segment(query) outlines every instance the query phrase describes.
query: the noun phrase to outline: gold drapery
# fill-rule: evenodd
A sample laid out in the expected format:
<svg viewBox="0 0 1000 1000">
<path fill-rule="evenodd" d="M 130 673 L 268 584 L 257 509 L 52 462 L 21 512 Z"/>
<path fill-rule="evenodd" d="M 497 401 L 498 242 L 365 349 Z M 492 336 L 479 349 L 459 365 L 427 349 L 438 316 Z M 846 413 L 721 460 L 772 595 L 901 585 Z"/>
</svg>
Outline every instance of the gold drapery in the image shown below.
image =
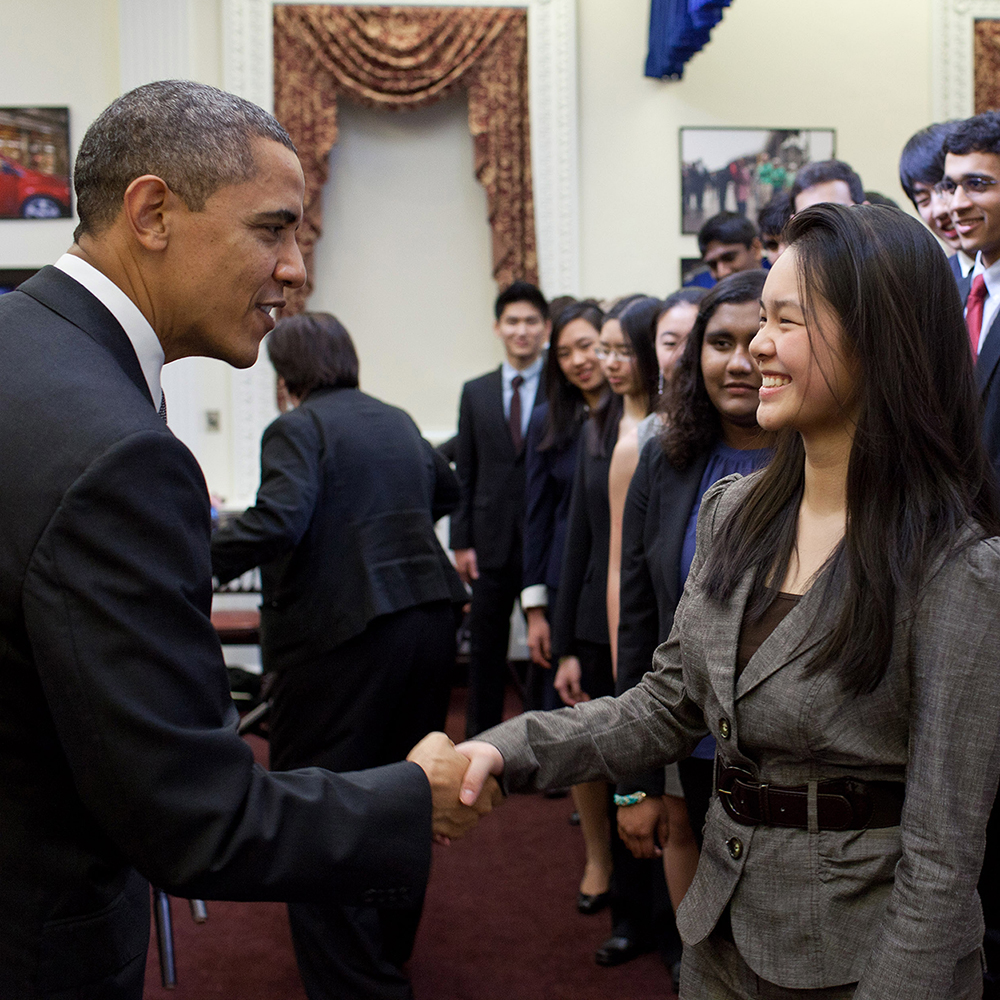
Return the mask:
<svg viewBox="0 0 1000 1000">
<path fill-rule="evenodd" d="M 476 176 L 485 189 L 492 236 L 493 274 L 501 288 L 518 277 L 538 283 L 530 159 L 527 68 L 527 19 L 523 8 L 435 8 L 310 5 L 288 4 L 274 7 L 275 114 L 296 143 L 305 176 L 305 213 L 299 238 L 310 276 L 304 289 L 287 295 L 289 313 L 300 311 L 312 287 L 311 268 L 314 245 L 322 231 L 322 188 L 328 177 L 328 156 L 337 138 L 337 94 L 342 94 L 369 106 L 397 110 L 427 106 L 459 88 L 467 89 Z"/>
<path fill-rule="evenodd" d="M 978 114 L 988 110 L 1000 110 L 1000 20 L 992 19 L 977 19 L 974 23 L 974 69 L 975 113 Z"/>
</svg>

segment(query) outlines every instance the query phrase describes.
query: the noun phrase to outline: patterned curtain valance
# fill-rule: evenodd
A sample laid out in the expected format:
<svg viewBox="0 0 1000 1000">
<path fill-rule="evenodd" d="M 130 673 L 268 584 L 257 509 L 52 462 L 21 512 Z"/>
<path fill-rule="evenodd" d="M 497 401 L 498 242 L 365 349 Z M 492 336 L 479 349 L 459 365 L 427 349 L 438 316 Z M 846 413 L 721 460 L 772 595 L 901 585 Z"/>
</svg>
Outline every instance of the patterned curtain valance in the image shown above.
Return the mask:
<svg viewBox="0 0 1000 1000">
<path fill-rule="evenodd" d="M 686 62 L 707 44 L 712 29 L 722 18 L 724 8 L 730 5 L 731 0 L 652 0 L 650 20 L 649 45 L 645 73 L 648 77 L 681 79 Z"/>
<path fill-rule="evenodd" d="M 502 287 L 519 277 L 538 283 L 530 159 L 527 69 L 527 19 L 523 8 L 434 8 L 313 5 L 288 4 L 274 7 L 275 113 L 295 141 L 305 175 L 305 212 L 300 239 L 310 277 L 303 291 L 288 294 L 288 312 L 300 311 L 312 287 L 311 266 L 314 245 L 322 231 L 322 188 L 328 177 L 328 156 L 337 138 L 337 94 L 343 94 L 366 105 L 394 110 L 427 106 L 460 87 L 467 90 L 476 177 L 486 190 L 493 245 L 493 274 Z"/>
</svg>

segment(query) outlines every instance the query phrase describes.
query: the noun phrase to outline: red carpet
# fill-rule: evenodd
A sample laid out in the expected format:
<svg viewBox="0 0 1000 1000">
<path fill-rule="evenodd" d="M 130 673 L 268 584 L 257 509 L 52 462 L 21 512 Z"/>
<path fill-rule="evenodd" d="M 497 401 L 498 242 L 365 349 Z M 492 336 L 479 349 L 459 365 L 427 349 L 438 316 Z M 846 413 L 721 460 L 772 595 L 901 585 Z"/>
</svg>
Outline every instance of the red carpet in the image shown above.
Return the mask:
<svg viewBox="0 0 1000 1000">
<path fill-rule="evenodd" d="M 417 1000 L 665 1000 L 673 997 L 669 973 L 656 955 L 646 955 L 614 970 L 596 966 L 592 954 L 611 931 L 608 913 L 586 918 L 575 911 L 575 896 L 584 858 L 580 831 L 568 825 L 571 799 L 548 800 L 538 796 L 514 796 L 466 838 L 448 848 L 436 847 L 423 919 L 409 970 Z M 209 921 L 200 927 L 191 922 L 186 901 L 172 900 L 179 985 L 170 991 L 161 988 L 155 939 L 151 942 L 146 975 L 146 998 L 186 1000 L 221 997 L 231 1000 L 305 1000 L 296 967 L 282 904 L 209 902 Z M 460 738 L 464 717 L 464 689 L 455 689 L 448 727 L 452 739 Z M 266 744 L 254 739 L 257 755 L 266 754 Z M 516 700 L 509 696 L 509 709 L 516 710 Z"/>
</svg>

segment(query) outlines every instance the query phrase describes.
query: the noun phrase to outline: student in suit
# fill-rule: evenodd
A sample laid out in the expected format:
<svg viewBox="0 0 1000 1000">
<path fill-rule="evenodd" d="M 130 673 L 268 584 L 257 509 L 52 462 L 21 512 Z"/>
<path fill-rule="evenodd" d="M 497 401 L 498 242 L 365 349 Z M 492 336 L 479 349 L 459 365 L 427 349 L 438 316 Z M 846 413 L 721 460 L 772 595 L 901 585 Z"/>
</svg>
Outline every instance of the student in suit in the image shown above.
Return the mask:
<svg viewBox="0 0 1000 1000">
<path fill-rule="evenodd" d="M 725 278 L 704 298 L 660 409 L 658 433 L 643 449 L 626 498 L 623 521 L 621 592 L 616 689 L 618 695 L 637 685 L 649 668 L 655 648 L 668 638 L 679 599 L 694 555 L 696 519 L 703 494 L 718 480 L 733 473 L 750 474 L 770 457 L 756 419 L 760 378 L 748 348 L 759 327 L 759 303 L 766 273 L 758 269 Z M 654 838 L 658 832 L 672 905 L 676 911 L 694 876 L 704 822 L 712 792 L 711 779 L 715 742 L 706 736 L 691 757 L 678 763 L 682 796 L 678 801 L 660 769 L 618 782 L 618 827 L 627 846 L 639 857 L 653 857 L 658 853 Z"/>
<path fill-rule="evenodd" d="M 441 735 L 423 741 L 406 762 L 341 777 L 319 769 L 270 774 L 255 764 L 251 750 L 238 736 L 221 649 L 210 620 L 209 499 L 198 463 L 163 423 L 161 364 L 191 354 L 215 357 L 242 368 L 252 364 L 286 288 L 302 285 L 305 273 L 294 235 L 302 212 L 303 176 L 288 135 L 271 116 L 238 97 L 191 82 L 166 81 L 141 87 L 116 100 L 88 129 L 77 156 L 75 181 L 80 222 L 71 251 L 0 301 L 0 455 L 6 483 L 0 505 L 0 996 L 22 999 L 78 997 L 136 1000 L 142 995 L 149 926 L 149 880 L 174 893 L 191 897 L 412 904 L 423 892 L 429 867 L 431 834 L 456 836 L 469 821 L 450 804 L 463 774 L 462 760 Z"/>
<path fill-rule="evenodd" d="M 555 671 L 551 668 L 551 634 L 549 616 L 555 607 L 569 515 L 571 489 L 577 461 L 579 439 L 587 414 L 602 405 L 609 390 L 596 352 L 603 315 L 596 301 L 584 300 L 566 305 L 554 318 L 544 372 L 545 401 L 535 407 L 528 431 L 526 450 L 526 508 L 524 532 L 523 587 L 520 598 L 527 622 L 528 646 L 532 660 L 545 674 L 538 686 L 541 690 L 540 704 L 534 707 L 555 708 L 560 702 L 553 685 Z"/>
<path fill-rule="evenodd" d="M 273 674 L 269 735 L 272 769 L 319 766 L 341 773 L 403 761 L 409 749 L 430 732 L 444 729 L 455 653 L 456 616 L 468 596 L 437 538 L 433 523 L 458 505 L 458 482 L 406 413 L 359 391 L 358 360 L 349 332 L 332 316 L 320 312 L 281 319 L 268 339 L 268 353 L 290 407 L 265 430 L 261 450 L 261 484 L 254 506 L 218 530 L 212 538 L 212 572 L 224 582 L 260 564 L 262 581 L 261 648 L 264 671 Z M 401 965 L 410 957 L 421 911 L 421 899 L 408 908 L 289 903 L 289 917 L 300 970 L 310 1000 L 413 996 Z"/>
<path fill-rule="evenodd" d="M 983 408 L 983 439 L 996 476 L 1000 482 L 1000 321 L 1000 190 L 1000 114 L 988 112 L 956 124 L 945 140 L 945 167 L 941 190 L 949 198 L 949 209 L 963 252 L 975 258 L 974 268 L 959 281 L 959 292 L 966 304 L 965 314 L 980 400 Z M 994 807 L 988 831 L 988 847 L 980 883 L 986 925 L 987 997 L 1000 997 L 1000 893 L 996 888 L 1000 881 L 1000 811 Z"/>
<path fill-rule="evenodd" d="M 525 442 L 532 410 L 545 398 L 539 387 L 543 364 L 542 349 L 551 329 L 546 301 L 538 287 L 518 280 L 497 296 L 494 331 L 504 347 L 505 359 L 500 368 L 464 384 L 460 401 L 456 463 L 462 493 L 459 506 L 450 519 L 450 543 L 460 577 L 471 587 L 469 684 L 466 730 L 469 737 L 499 722 L 502 717 L 510 618 L 522 584 L 523 523 L 525 500 Z"/>
<path fill-rule="evenodd" d="M 707 732 L 719 742 L 715 787 L 697 873 L 677 916 L 685 947 L 681 989 L 684 1000 L 757 997 L 874 1000 L 972 1000 L 980 995 L 983 921 L 976 884 L 983 858 L 986 825 L 1000 773 L 1000 690 L 995 669 L 1000 630 L 1000 512 L 978 425 L 973 373 L 955 284 L 936 240 L 913 218 L 893 209 L 823 204 L 799 213 L 788 226 L 789 248 L 771 269 L 763 292 L 760 329 L 750 347 L 762 375 L 758 424 L 779 435 L 775 457 L 764 472 L 723 480 L 706 493 L 697 524 L 697 549 L 670 638 L 656 653 L 652 671 L 630 692 L 558 712 L 522 716 L 460 748 L 472 760 L 463 795 L 471 797 L 486 773 L 501 774 L 509 789 L 619 774 L 685 756 Z"/>
<path fill-rule="evenodd" d="M 950 214 L 951 197 L 942 190 L 940 184 L 944 176 L 947 137 L 961 122 L 952 121 L 932 124 L 914 134 L 907 142 L 900 156 L 899 167 L 900 185 L 925 224 L 952 252 L 949 262 L 957 282 L 966 277 L 974 266 L 974 257 L 965 253 Z"/>
</svg>

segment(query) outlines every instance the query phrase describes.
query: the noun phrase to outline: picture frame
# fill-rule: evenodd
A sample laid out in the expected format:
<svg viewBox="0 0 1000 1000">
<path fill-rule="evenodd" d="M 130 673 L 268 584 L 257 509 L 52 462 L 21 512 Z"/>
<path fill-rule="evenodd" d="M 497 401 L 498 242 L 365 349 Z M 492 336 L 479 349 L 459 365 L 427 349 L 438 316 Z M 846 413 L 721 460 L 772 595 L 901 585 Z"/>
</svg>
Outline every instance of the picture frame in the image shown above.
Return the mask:
<svg viewBox="0 0 1000 1000">
<path fill-rule="evenodd" d="M 72 217 L 72 191 L 70 180 L 69 109 L 65 107 L 9 106 L 0 108 L 0 219 L 25 219 L 38 220 Z"/>
<path fill-rule="evenodd" d="M 682 127 L 679 131 L 681 174 L 681 234 L 696 234 L 707 219 L 722 211 L 733 211 L 745 216 L 756 224 L 758 210 L 776 193 L 790 187 L 798 170 L 807 163 L 834 158 L 836 154 L 836 132 L 831 128 Z"/>
</svg>

